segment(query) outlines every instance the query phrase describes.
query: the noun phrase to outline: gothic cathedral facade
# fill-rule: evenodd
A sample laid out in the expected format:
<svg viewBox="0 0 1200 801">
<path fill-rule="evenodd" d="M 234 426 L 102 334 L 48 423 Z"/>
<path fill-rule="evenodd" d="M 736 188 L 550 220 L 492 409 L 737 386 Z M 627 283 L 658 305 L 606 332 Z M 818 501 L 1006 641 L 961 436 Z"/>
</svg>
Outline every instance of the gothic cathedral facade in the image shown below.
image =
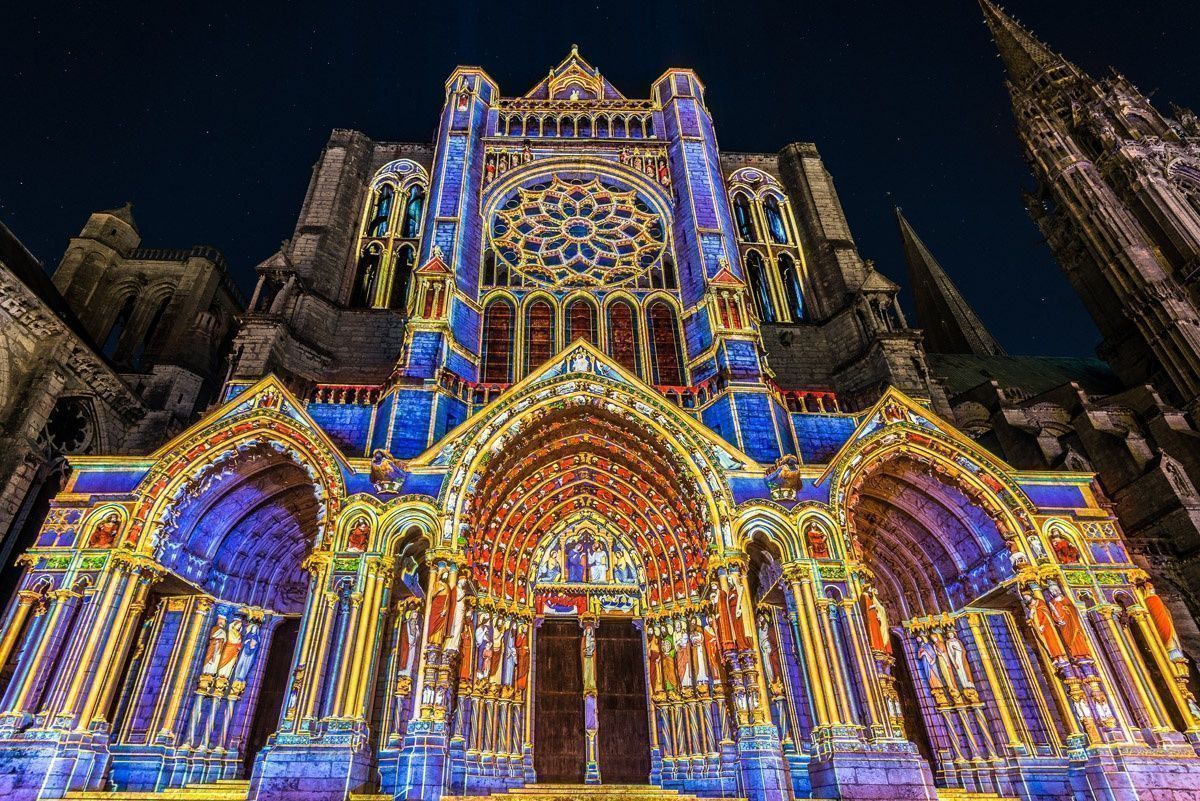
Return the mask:
<svg viewBox="0 0 1200 801">
<path fill-rule="evenodd" d="M 1173 615 L 1129 550 L 1122 525 L 1091 472 L 1017 470 L 963 434 L 895 302 L 896 287 L 860 258 L 815 147 L 793 144 L 777 156 L 721 152 L 700 79 L 687 68 L 665 71 L 642 99 L 625 96 L 574 50 L 528 93 L 507 97 L 483 69 L 461 66 L 450 75 L 433 145 L 388 143 L 337 130 L 317 164 L 293 238 L 263 264 L 218 402 L 198 421 L 149 453 L 79 456 L 29 550 L 0 635 L 0 789 L 20 801 L 108 790 L 154 793 L 209 784 L 268 801 L 332 801 L 363 794 L 425 801 L 544 785 L 647 785 L 701 797 L 794 798 L 1185 799 L 1200 780 L 1200 711 Z M 795 363 L 821 379 L 797 385 Z"/>
</svg>

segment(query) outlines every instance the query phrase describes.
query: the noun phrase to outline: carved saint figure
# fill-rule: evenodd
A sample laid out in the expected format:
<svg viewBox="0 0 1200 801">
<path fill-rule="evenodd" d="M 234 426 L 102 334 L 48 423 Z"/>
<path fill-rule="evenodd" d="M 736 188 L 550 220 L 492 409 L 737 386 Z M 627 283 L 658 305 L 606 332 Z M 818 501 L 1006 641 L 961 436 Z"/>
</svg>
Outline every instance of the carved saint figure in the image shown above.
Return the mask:
<svg viewBox="0 0 1200 801">
<path fill-rule="evenodd" d="M 226 617 L 219 614 L 209 632 L 208 643 L 202 665 L 202 672 L 206 675 L 215 675 L 219 666 L 227 635 L 226 628 Z"/>
<path fill-rule="evenodd" d="M 1054 619 L 1045 601 L 1033 593 L 1027 593 L 1025 597 L 1029 622 L 1035 633 L 1046 648 L 1051 660 L 1058 660 L 1066 657 L 1066 651 L 1059 636 Z"/>
<path fill-rule="evenodd" d="M 921 635 L 918 640 L 917 655 L 922 674 L 928 687 L 934 691 L 944 690 L 944 683 L 941 677 L 938 664 L 939 660 L 936 648 L 925 635 Z"/>
<path fill-rule="evenodd" d="M 892 651 L 888 618 L 886 610 L 880 602 L 874 589 L 870 589 L 862 594 L 863 611 L 869 640 L 872 651 L 890 655 Z"/>
<path fill-rule="evenodd" d="M 360 552 L 365 551 L 368 545 L 370 537 L 370 525 L 368 520 L 364 517 L 360 517 L 354 523 L 348 533 L 347 540 L 347 549 L 351 551 Z"/>
<path fill-rule="evenodd" d="M 441 644 L 446 635 L 446 625 L 449 619 L 453 591 L 450 582 L 450 570 L 443 566 L 437 573 L 433 594 L 429 602 L 429 623 L 427 635 L 430 643 Z"/>
<path fill-rule="evenodd" d="M 958 684 L 962 688 L 974 688 L 975 686 L 966 658 L 965 648 L 954 629 L 950 627 L 946 633 L 945 648 L 953 668 Z"/>
<path fill-rule="evenodd" d="M 404 614 L 404 623 L 401 635 L 398 663 L 400 667 L 399 673 L 404 676 L 413 677 L 419 648 L 420 625 L 421 625 L 419 608 L 414 605 L 407 608 Z"/>
<path fill-rule="evenodd" d="M 255 657 L 260 644 L 260 627 L 256 624 L 252 623 L 247 626 L 242 639 L 242 648 L 233 672 L 233 680 L 244 684 L 254 663 Z"/>
<path fill-rule="evenodd" d="M 823 528 L 815 523 L 811 523 L 808 527 L 805 535 L 810 557 L 816 559 L 827 559 L 831 557 L 828 541 L 828 537 Z"/>
<path fill-rule="evenodd" d="M 1144 582 L 1143 587 L 1145 593 L 1144 604 L 1156 631 L 1171 660 L 1178 662 L 1183 662 L 1187 660 L 1183 653 L 1178 636 L 1170 613 L 1150 582 Z"/>
<path fill-rule="evenodd" d="M 1050 544 L 1060 564 L 1078 564 L 1081 560 L 1081 556 L 1079 551 L 1076 547 L 1066 535 L 1059 531 L 1055 530 L 1050 536 Z"/>
<path fill-rule="evenodd" d="M 574 583 L 586 581 L 587 555 L 585 545 L 579 540 L 575 540 L 567 546 L 566 558 L 567 570 L 567 581 Z"/>
<path fill-rule="evenodd" d="M 1050 596 L 1049 603 L 1064 644 L 1070 656 L 1077 658 L 1090 658 L 1091 654 L 1077 607 L 1063 592 L 1060 586 L 1052 580 L 1048 585 Z"/>
<path fill-rule="evenodd" d="M 220 653 L 216 674 L 220 678 L 229 679 L 242 649 L 244 624 L 241 619 L 235 618 L 228 625 L 224 644 Z"/>
<path fill-rule="evenodd" d="M 115 512 L 111 512 L 94 530 L 89 539 L 87 547 L 92 548 L 111 548 L 115 542 L 120 525 L 120 516 Z"/>
<path fill-rule="evenodd" d="M 604 547 L 597 543 L 593 543 L 588 554 L 588 581 L 595 583 L 607 583 L 609 580 L 609 565 L 607 552 Z"/>
</svg>

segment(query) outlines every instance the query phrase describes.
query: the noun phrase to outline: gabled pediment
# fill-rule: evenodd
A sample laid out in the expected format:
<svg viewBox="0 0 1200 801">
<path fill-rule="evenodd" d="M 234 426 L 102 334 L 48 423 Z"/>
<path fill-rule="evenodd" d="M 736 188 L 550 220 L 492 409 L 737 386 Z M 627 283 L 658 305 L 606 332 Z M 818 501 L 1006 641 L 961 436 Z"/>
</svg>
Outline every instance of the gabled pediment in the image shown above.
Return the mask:
<svg viewBox="0 0 1200 801">
<path fill-rule="evenodd" d="M 573 45 L 569 54 L 555 67 L 551 69 L 548 75 L 523 96 L 528 99 L 574 101 L 613 100 L 625 99 L 623 94 L 605 80 L 598 70 L 579 54 L 577 45 Z"/>
</svg>

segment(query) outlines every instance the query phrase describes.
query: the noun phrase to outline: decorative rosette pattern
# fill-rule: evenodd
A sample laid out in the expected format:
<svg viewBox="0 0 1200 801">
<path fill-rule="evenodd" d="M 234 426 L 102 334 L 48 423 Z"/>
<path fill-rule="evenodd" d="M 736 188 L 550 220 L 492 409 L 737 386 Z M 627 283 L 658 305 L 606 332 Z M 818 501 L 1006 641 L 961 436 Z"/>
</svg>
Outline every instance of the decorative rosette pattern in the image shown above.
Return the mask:
<svg viewBox="0 0 1200 801">
<path fill-rule="evenodd" d="M 519 190 L 497 213 L 492 224 L 492 244 L 498 257 L 533 284 L 550 288 L 611 287 L 622 285 L 646 273 L 661 260 L 665 249 L 665 232 L 660 218 L 634 192 L 603 184 L 600 179 L 566 180 L 556 176 L 549 182 Z"/>
</svg>

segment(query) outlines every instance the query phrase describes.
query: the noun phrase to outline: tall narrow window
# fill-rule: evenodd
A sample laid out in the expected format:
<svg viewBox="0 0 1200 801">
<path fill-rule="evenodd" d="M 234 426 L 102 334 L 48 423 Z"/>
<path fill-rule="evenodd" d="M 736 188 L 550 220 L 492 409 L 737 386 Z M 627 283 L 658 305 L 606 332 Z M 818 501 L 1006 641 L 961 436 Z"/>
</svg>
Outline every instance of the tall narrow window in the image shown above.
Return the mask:
<svg viewBox="0 0 1200 801">
<path fill-rule="evenodd" d="M 757 234 L 749 201 L 745 194 L 739 193 L 734 196 L 734 213 L 739 236 L 743 241 L 750 242 L 757 241 Z"/>
<path fill-rule="evenodd" d="M 677 288 L 678 282 L 676 268 L 674 261 L 669 255 L 664 255 L 662 262 L 662 270 L 664 285 L 666 289 L 673 290 Z"/>
<path fill-rule="evenodd" d="M 483 257 L 482 286 L 491 286 L 496 285 L 496 258 L 494 250 L 488 248 L 485 252 Z"/>
<path fill-rule="evenodd" d="M 367 228 L 367 235 L 373 237 L 381 237 L 387 235 L 390 225 L 390 220 L 395 190 L 390 184 L 384 184 L 376 190 L 371 216 Z"/>
<path fill-rule="evenodd" d="M 423 188 L 419 185 L 414 184 L 410 189 L 408 201 L 405 208 L 404 219 L 401 229 L 401 237 L 406 238 L 415 238 L 419 236 L 421 218 L 423 210 L 425 195 Z"/>
<path fill-rule="evenodd" d="M 103 347 L 103 354 L 111 359 L 115 356 L 119 344 L 132 316 L 137 298 L 131 293 L 123 303 L 111 327 Z"/>
<path fill-rule="evenodd" d="M 623 300 L 616 300 L 609 305 L 607 314 L 608 352 L 616 362 L 633 374 L 639 374 L 640 354 L 638 342 L 636 318 L 632 305 Z"/>
<path fill-rule="evenodd" d="M 526 372 L 530 371 L 542 365 L 554 355 L 555 336 L 554 327 L 554 311 L 549 302 L 539 299 L 530 305 L 526 319 Z"/>
<path fill-rule="evenodd" d="M 746 261 L 747 275 L 755 307 L 760 321 L 766 323 L 773 323 L 777 321 L 774 306 L 771 300 L 764 263 L 760 254 L 754 250 L 747 252 Z"/>
<path fill-rule="evenodd" d="M 392 309 L 404 309 L 406 305 L 408 285 L 410 281 L 415 260 L 415 253 L 412 245 L 404 245 L 396 252 L 393 270 L 393 275 L 388 307 Z"/>
<path fill-rule="evenodd" d="M 377 243 L 373 243 L 364 249 L 357 263 L 354 286 L 352 292 L 350 305 L 356 307 L 368 307 L 373 303 L 375 290 L 381 261 L 381 249 Z"/>
<path fill-rule="evenodd" d="M 780 278 L 791 317 L 794 322 L 802 321 L 804 315 L 803 302 L 803 295 L 795 262 L 789 254 L 783 253 L 778 258 L 778 266 Z"/>
<path fill-rule="evenodd" d="M 788 244 L 788 236 L 779 205 L 778 200 L 772 196 L 768 196 L 764 204 L 764 209 L 772 241 L 778 244 Z"/>
<path fill-rule="evenodd" d="M 648 311 L 649 335 L 653 368 L 654 384 L 678 386 L 683 384 L 681 364 L 682 360 L 679 345 L 679 340 L 675 314 L 671 307 L 665 301 L 659 300 L 651 304 Z"/>
<path fill-rule="evenodd" d="M 598 345 L 597 328 L 597 317 L 595 309 L 590 302 L 582 299 L 577 299 L 568 304 L 566 317 L 567 333 L 567 341 L 572 342 L 581 337 L 593 345 Z"/>
<path fill-rule="evenodd" d="M 148 348 L 152 345 L 160 327 L 163 317 L 171 299 L 170 294 L 161 300 L 157 306 L 155 312 L 140 341 L 130 359 L 130 365 L 136 369 L 140 369 L 143 356 Z"/>
<path fill-rule="evenodd" d="M 508 383 L 512 381 L 512 360 L 514 321 L 514 309 L 507 300 L 496 300 L 487 306 L 484 317 L 482 352 L 482 380 L 486 383 Z"/>
</svg>

